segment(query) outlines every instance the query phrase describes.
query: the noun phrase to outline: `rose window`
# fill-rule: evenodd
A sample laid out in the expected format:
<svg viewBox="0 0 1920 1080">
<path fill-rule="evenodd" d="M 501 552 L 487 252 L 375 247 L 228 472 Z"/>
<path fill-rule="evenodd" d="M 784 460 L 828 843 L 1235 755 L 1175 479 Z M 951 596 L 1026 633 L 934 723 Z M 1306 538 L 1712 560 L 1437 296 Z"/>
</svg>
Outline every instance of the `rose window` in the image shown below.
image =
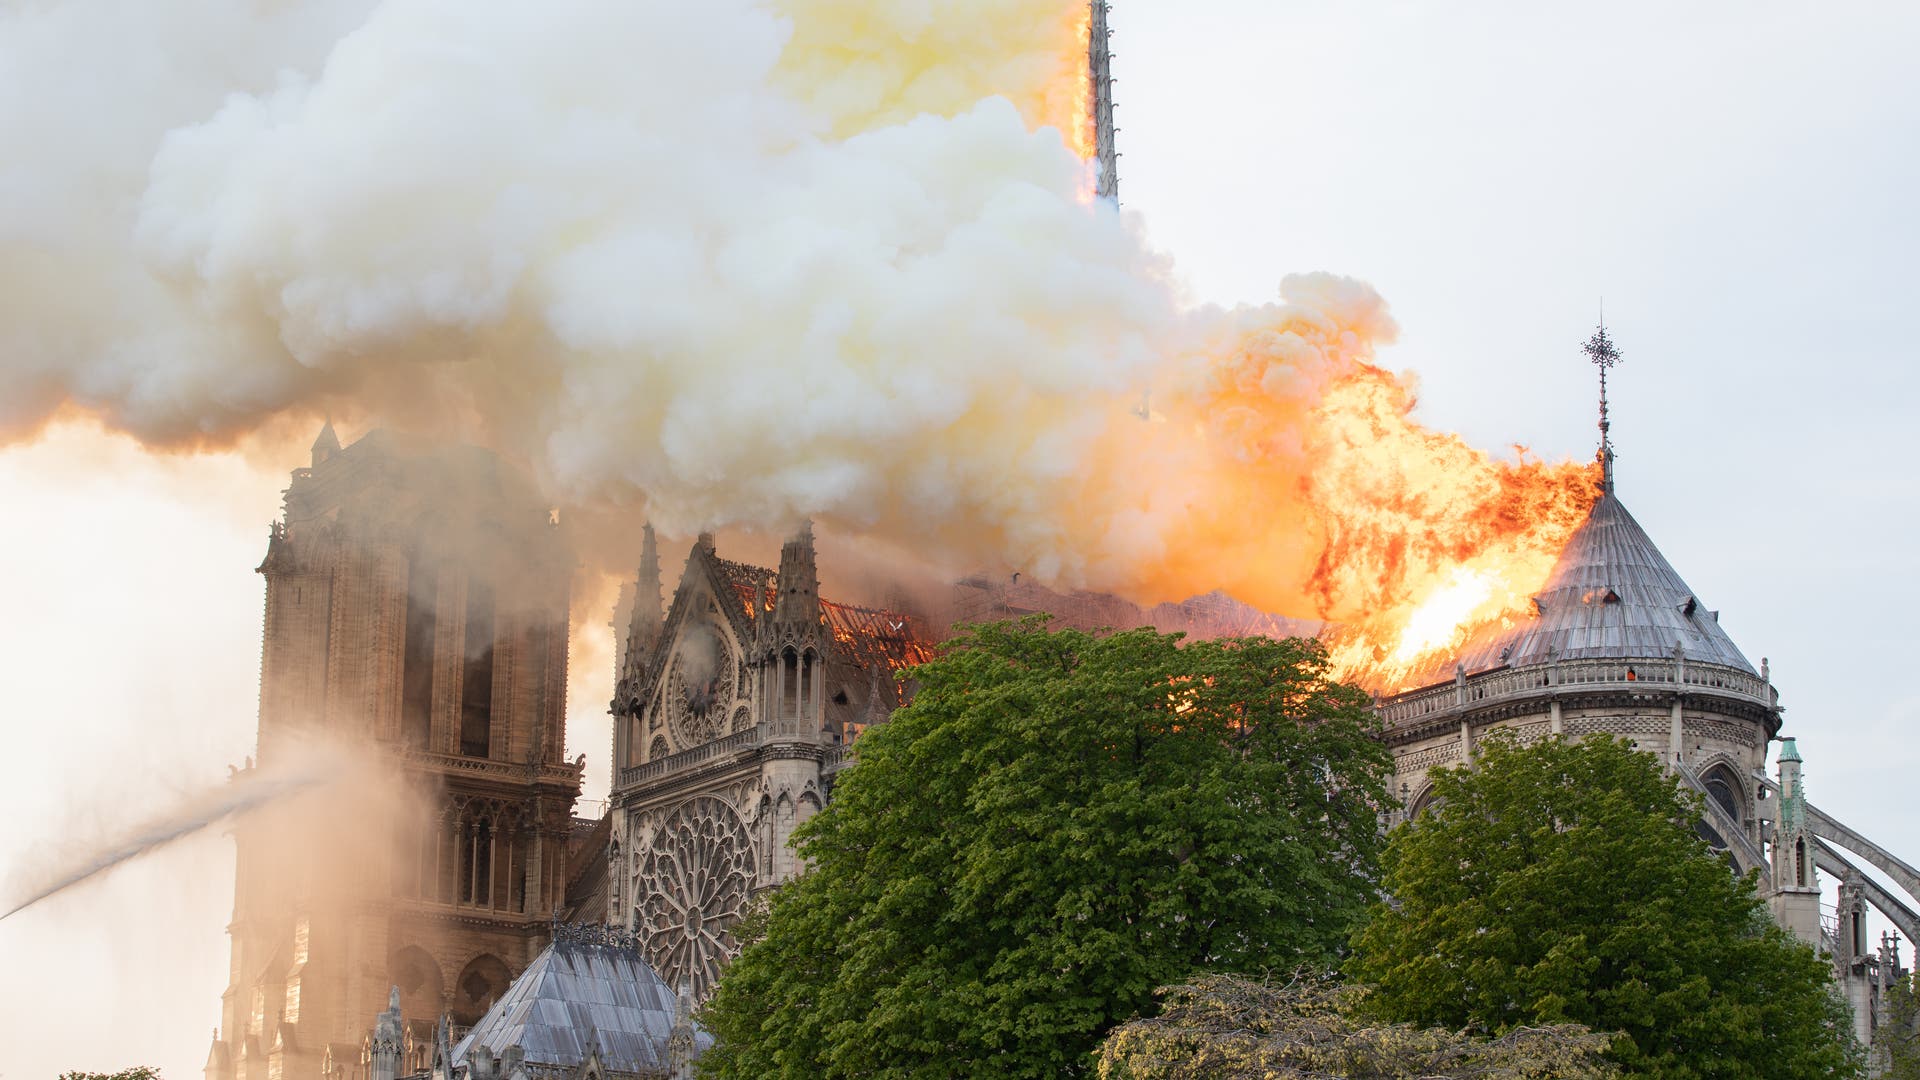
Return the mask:
<svg viewBox="0 0 1920 1080">
<path fill-rule="evenodd" d="M 730 931 L 745 909 L 753 885 L 754 859 L 750 837 L 736 811 L 722 800 L 701 795 L 677 806 L 655 830 L 646 849 L 637 853 L 635 926 L 650 962 L 670 987 L 690 979 L 695 998 L 704 1001 L 718 980 L 721 968 L 738 950 Z"/>
</svg>

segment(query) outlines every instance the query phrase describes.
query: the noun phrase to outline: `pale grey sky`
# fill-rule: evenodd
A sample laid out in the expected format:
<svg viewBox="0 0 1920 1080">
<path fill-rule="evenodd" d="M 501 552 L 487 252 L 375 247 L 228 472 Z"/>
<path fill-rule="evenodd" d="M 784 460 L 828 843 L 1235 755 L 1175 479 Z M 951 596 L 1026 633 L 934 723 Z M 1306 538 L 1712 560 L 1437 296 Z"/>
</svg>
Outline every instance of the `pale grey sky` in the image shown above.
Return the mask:
<svg viewBox="0 0 1920 1080">
<path fill-rule="evenodd" d="M 1115 14 L 1123 201 L 1178 263 L 1198 301 L 1267 300 L 1282 274 L 1323 268 L 1368 279 L 1390 300 L 1404 332 L 1382 359 L 1421 378 L 1424 420 L 1490 446 L 1522 442 L 1544 457 L 1589 456 L 1594 442 L 1593 374 L 1578 352 L 1602 299 L 1625 360 L 1614 377 L 1620 496 L 1753 661 L 1769 656 L 1818 803 L 1912 858 L 1920 855 L 1910 797 L 1920 696 L 1901 676 L 1920 647 L 1911 619 L 1920 589 L 1907 563 L 1920 502 L 1910 463 L 1919 388 L 1908 325 L 1920 238 L 1920 80 L 1911 61 L 1920 10 L 1908 4 L 1618 3 L 1609 5 L 1119 2 Z M 137 816 L 171 791 L 215 779 L 252 744 L 261 593 L 253 572 L 291 460 L 256 466 L 231 457 L 155 459 L 101 438 L 64 437 L 0 454 L 7 568 L 0 577 L 14 781 L 0 790 L 0 869 L 20 865 L 46 843 Z M 0 1077 L 156 1062 L 176 1080 L 198 1073 L 224 981 L 231 855 L 217 838 L 172 852 L 0 926 Z M 604 685 L 571 702 L 573 742 L 605 772 Z"/>
</svg>

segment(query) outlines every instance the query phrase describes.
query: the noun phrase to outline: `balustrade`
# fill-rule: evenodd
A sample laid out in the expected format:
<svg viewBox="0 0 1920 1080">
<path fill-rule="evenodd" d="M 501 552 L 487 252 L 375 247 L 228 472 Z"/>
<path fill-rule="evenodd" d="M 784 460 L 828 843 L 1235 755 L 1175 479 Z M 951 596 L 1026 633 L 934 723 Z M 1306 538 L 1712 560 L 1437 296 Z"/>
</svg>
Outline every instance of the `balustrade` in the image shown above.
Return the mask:
<svg viewBox="0 0 1920 1080">
<path fill-rule="evenodd" d="M 820 737 L 817 722 L 811 720 L 790 719 L 780 721 L 766 722 L 711 742 L 639 765 L 620 769 L 619 786 L 625 788 L 687 769 L 710 760 L 727 757 L 741 751 L 755 749 L 772 742 L 816 742 Z"/>
<path fill-rule="evenodd" d="M 1650 686 L 1714 692 L 1745 698 L 1770 708 L 1775 704 L 1773 689 L 1764 679 L 1739 669 L 1687 660 L 1592 658 L 1560 661 L 1470 675 L 1462 682 L 1448 683 L 1413 691 L 1381 702 L 1377 713 L 1387 727 L 1397 727 L 1475 707 L 1533 695 L 1558 688 L 1599 689 L 1636 689 Z"/>
</svg>

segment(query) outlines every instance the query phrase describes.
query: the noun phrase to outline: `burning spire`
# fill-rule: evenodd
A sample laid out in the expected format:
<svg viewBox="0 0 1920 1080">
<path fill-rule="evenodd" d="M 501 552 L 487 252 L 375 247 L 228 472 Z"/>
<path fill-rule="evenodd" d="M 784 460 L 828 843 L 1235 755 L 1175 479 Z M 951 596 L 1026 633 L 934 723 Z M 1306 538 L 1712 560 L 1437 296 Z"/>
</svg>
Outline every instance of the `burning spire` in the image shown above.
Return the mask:
<svg viewBox="0 0 1920 1080">
<path fill-rule="evenodd" d="M 1095 193 L 1097 197 L 1118 201 L 1117 158 L 1113 112 L 1110 37 L 1107 18 L 1111 5 L 1103 0 L 1090 0 L 1090 18 L 1088 40 L 1088 67 L 1091 90 L 1091 122 L 1094 128 L 1094 156 L 1098 170 Z"/>
<path fill-rule="evenodd" d="M 1582 350 L 1598 368 L 1600 384 L 1599 415 L 1600 444 L 1598 456 L 1602 469 L 1601 491 L 1610 495 L 1614 489 L 1614 475 L 1613 471 L 1614 453 L 1611 443 L 1607 393 L 1607 371 L 1618 363 L 1621 356 L 1608 336 L 1603 317 L 1594 335 L 1583 345 Z"/>
</svg>

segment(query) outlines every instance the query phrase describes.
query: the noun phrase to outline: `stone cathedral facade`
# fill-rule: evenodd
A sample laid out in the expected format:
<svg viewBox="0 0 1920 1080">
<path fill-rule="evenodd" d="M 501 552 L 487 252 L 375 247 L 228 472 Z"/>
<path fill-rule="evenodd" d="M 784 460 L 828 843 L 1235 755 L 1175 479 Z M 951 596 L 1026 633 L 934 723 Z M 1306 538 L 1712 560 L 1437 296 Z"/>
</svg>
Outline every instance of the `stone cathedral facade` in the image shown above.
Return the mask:
<svg viewBox="0 0 1920 1080">
<path fill-rule="evenodd" d="M 564 904 L 579 832 L 571 816 L 585 766 L 564 759 L 570 554 L 546 507 L 521 480 L 483 450 L 430 449 L 378 431 L 343 449 L 329 425 L 314 444 L 310 466 L 295 471 L 261 565 L 266 597 L 256 769 L 295 765 L 315 738 L 380 762 L 381 792 L 350 788 L 302 818 L 248 817 L 235 827 L 237 866 L 229 980 L 206 1070 L 209 1080 L 284 1080 L 335 1075 L 360 1058 L 369 1022 L 397 986 L 424 1039 L 439 1016 L 472 1025 L 545 944 L 553 912 Z"/>
<path fill-rule="evenodd" d="M 929 636 L 913 615 L 824 601 L 819 595 L 814 539 L 809 527 L 785 543 L 777 571 L 723 559 L 708 535 L 695 542 L 671 602 L 663 612 L 657 546 L 648 529 L 613 707 L 615 724 L 607 921 L 635 933 L 651 963 L 671 985 L 689 985 L 696 999 L 705 999 L 736 948 L 730 930 L 755 894 L 799 872 L 789 841 L 795 828 L 823 806 L 854 738 L 867 726 L 885 720 L 906 692 L 894 673 L 930 657 Z"/>
</svg>

